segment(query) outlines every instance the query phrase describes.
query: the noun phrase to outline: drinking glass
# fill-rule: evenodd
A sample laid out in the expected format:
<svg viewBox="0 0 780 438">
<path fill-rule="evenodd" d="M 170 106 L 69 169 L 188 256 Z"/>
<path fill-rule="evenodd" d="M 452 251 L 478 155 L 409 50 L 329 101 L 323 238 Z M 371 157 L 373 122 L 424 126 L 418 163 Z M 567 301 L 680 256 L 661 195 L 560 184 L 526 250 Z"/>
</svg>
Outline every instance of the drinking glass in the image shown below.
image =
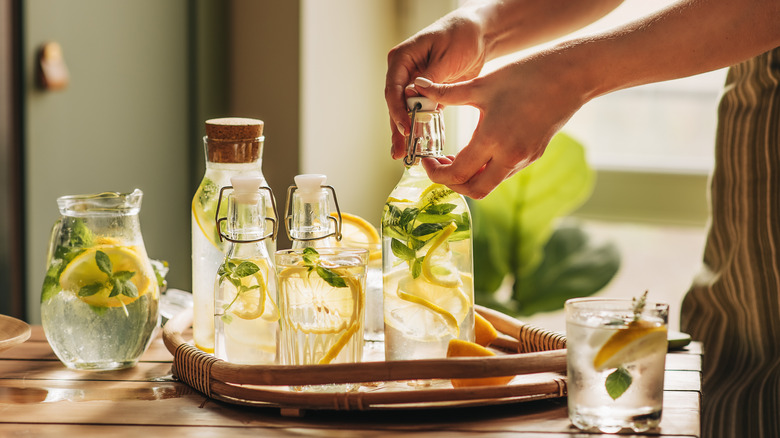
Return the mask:
<svg viewBox="0 0 780 438">
<path fill-rule="evenodd" d="M 631 300 L 613 299 L 583 298 L 568 300 L 565 305 L 567 343 L 568 407 L 569 417 L 573 425 L 582 430 L 616 433 L 625 427 L 639 433 L 658 426 L 661 420 L 667 335 L 668 303 L 646 303 L 640 312 Z"/>
<path fill-rule="evenodd" d="M 368 253 L 367 249 L 333 248 L 305 248 L 279 251 L 275 253 L 280 309 L 280 342 L 281 362 L 286 365 L 299 365 L 361 362 L 364 344 L 365 288 Z M 318 385 L 318 387 L 292 388 L 298 390 L 351 390 L 355 385 Z"/>
</svg>

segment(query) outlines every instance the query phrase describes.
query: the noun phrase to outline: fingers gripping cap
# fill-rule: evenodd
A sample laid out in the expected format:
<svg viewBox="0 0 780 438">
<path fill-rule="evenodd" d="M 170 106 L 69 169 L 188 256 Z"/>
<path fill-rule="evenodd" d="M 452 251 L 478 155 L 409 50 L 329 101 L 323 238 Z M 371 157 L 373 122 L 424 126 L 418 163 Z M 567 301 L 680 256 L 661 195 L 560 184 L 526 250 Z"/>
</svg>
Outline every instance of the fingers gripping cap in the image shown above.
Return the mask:
<svg viewBox="0 0 780 438">
<path fill-rule="evenodd" d="M 321 186 L 326 183 L 326 175 L 320 174 L 302 174 L 294 177 L 294 180 L 297 187 L 297 192 L 303 201 L 308 203 L 317 202 L 318 196 L 322 190 Z"/>
<path fill-rule="evenodd" d="M 259 189 L 262 184 L 262 177 L 257 173 L 242 173 L 231 178 L 231 182 L 234 192 L 234 196 L 237 202 L 251 204 L 256 203 L 260 200 L 261 196 Z"/>
<path fill-rule="evenodd" d="M 414 97 L 407 97 L 407 106 L 410 112 L 419 102 L 420 106 L 419 111 L 435 111 L 438 103 L 426 97 L 420 96 Z"/>
</svg>

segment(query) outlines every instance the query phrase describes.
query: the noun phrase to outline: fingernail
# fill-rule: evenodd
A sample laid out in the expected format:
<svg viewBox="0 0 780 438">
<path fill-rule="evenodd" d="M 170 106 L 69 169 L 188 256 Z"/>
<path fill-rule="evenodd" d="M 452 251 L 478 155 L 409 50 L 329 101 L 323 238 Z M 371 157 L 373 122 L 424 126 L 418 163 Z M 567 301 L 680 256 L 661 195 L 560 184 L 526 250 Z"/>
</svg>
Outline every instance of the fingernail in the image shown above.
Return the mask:
<svg viewBox="0 0 780 438">
<path fill-rule="evenodd" d="M 396 126 L 398 131 L 400 134 L 406 136 L 405 129 L 400 122 L 397 122 Z"/>
<path fill-rule="evenodd" d="M 422 77 L 417 77 L 414 82 L 415 86 L 423 88 L 427 88 L 434 84 L 433 83 L 432 81 L 426 78 Z"/>
</svg>

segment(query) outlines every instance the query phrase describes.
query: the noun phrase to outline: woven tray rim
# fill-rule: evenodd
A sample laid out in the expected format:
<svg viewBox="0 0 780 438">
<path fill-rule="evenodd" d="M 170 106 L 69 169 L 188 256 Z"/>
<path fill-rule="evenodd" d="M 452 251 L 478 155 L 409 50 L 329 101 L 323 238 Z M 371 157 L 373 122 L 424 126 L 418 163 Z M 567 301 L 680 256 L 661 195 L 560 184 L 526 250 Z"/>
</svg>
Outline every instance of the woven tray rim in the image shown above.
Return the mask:
<svg viewBox="0 0 780 438">
<path fill-rule="evenodd" d="M 220 360 L 199 350 L 183 339 L 182 332 L 191 326 L 191 312 L 185 312 L 168 321 L 163 328 L 163 342 L 174 357 L 173 373 L 183 382 L 209 397 L 233 404 L 301 409 L 363 410 L 413 406 L 420 407 L 460 406 L 493 404 L 561 397 L 566 396 L 566 338 L 560 334 L 525 324 L 505 314 L 480 306 L 475 306 L 476 311 L 491 322 L 501 335 L 492 346 L 510 353 L 489 357 L 433 359 L 403 361 L 297 366 L 275 365 L 239 365 Z M 400 381 L 420 379 L 439 379 L 508 376 L 520 376 L 507 385 L 460 388 L 430 388 L 397 391 L 312 393 L 288 390 L 288 385 L 313 385 L 329 383 L 355 383 Z"/>
</svg>

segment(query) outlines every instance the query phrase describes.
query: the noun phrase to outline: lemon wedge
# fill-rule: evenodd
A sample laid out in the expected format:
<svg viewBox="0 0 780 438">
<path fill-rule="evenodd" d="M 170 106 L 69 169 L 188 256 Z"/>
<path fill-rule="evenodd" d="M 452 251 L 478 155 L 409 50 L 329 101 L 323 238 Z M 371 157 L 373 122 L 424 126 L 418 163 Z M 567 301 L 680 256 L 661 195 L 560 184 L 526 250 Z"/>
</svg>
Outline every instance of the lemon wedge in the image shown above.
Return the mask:
<svg viewBox="0 0 780 438">
<path fill-rule="evenodd" d="M 126 306 L 146 294 L 151 292 L 156 284 L 149 275 L 152 269 L 147 265 L 134 247 L 130 246 L 102 245 L 97 245 L 86 250 L 71 261 L 63 270 L 60 277 L 60 285 L 63 290 L 72 292 L 85 303 L 97 307 L 115 307 Z M 79 295 L 79 291 L 82 287 L 98 283 L 105 283 L 109 277 L 98 266 L 96 257 L 98 250 L 107 255 L 111 263 L 113 272 L 127 271 L 135 273 L 130 279 L 138 291 L 138 296 L 133 297 L 122 294 L 111 296 L 112 288 L 108 286 L 104 287 L 97 292 L 86 296 Z"/>
<path fill-rule="evenodd" d="M 633 362 L 657 351 L 666 351 L 667 345 L 667 327 L 663 325 L 657 325 L 647 321 L 639 320 L 630 322 L 628 327 L 617 331 L 604 343 L 594 358 L 593 362 L 594 368 L 598 371 L 615 368 Z"/>
<path fill-rule="evenodd" d="M 475 343 L 484 347 L 486 347 L 498 337 L 498 332 L 490 322 L 478 313 L 475 312 Z"/>
<path fill-rule="evenodd" d="M 448 358 L 457 357 L 478 357 L 493 356 L 496 354 L 481 345 L 475 343 L 458 339 L 451 339 L 448 344 L 447 355 Z M 459 379 L 455 378 L 451 379 L 452 386 L 456 388 L 478 386 L 493 386 L 504 385 L 510 382 L 515 376 L 498 376 L 494 377 L 474 378 Z"/>
</svg>

